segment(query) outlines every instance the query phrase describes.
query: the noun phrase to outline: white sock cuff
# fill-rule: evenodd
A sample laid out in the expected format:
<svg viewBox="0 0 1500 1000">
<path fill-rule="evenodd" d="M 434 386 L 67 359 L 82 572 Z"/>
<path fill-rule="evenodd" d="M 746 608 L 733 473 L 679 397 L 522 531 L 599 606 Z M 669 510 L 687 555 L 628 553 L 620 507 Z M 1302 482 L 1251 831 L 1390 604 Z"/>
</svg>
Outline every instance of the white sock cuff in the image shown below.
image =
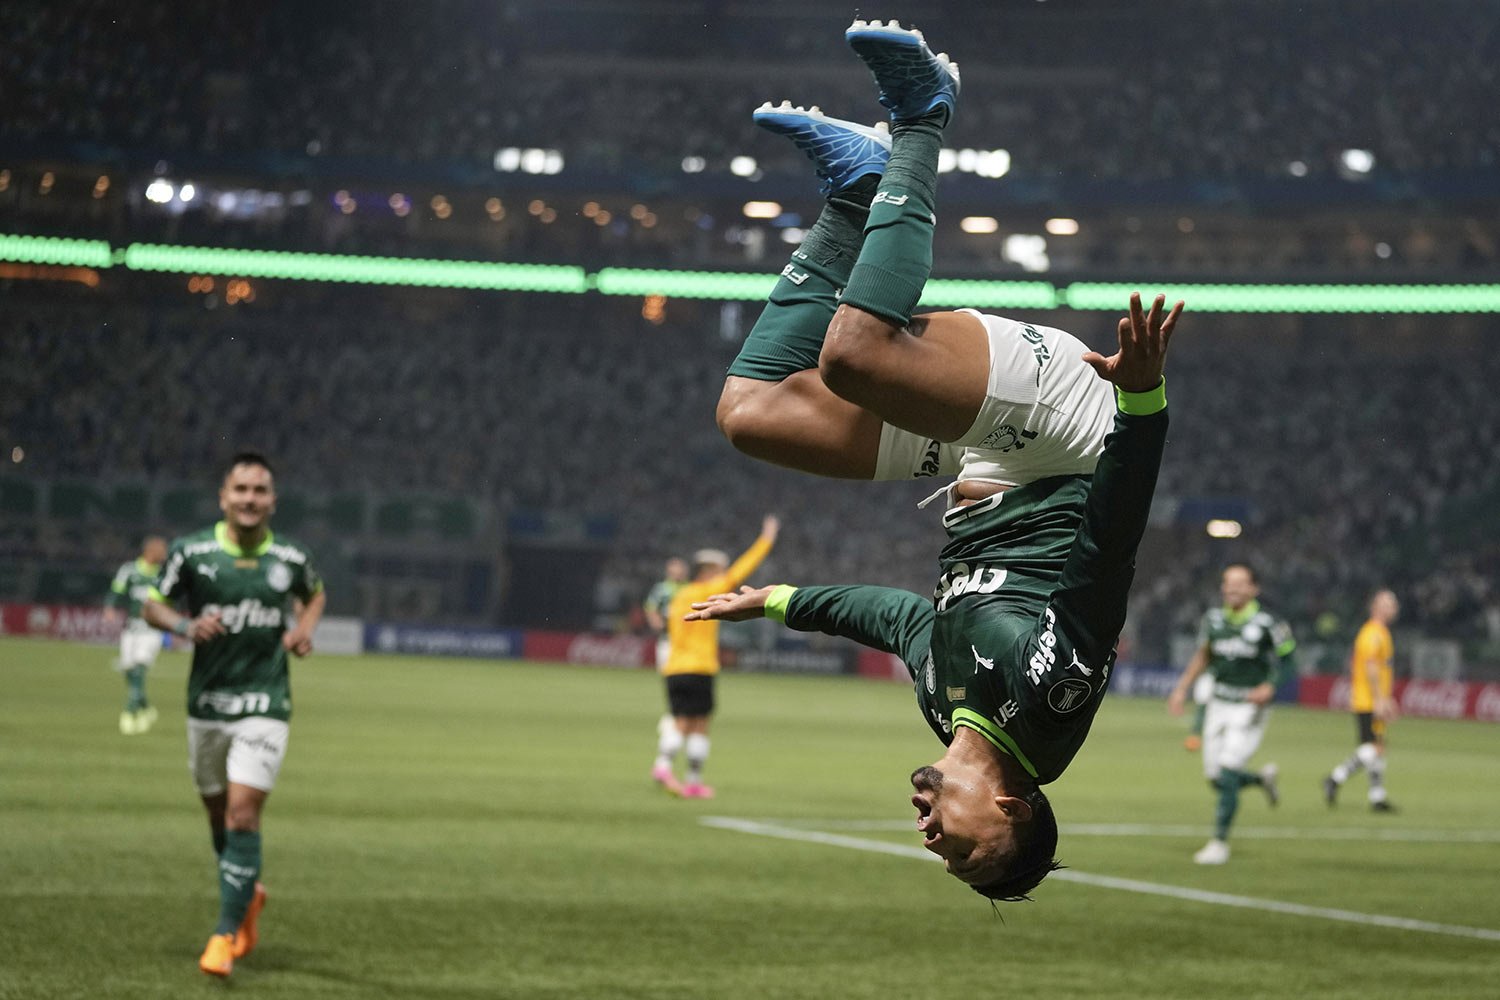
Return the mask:
<svg viewBox="0 0 1500 1000">
<path fill-rule="evenodd" d="M 673 726 L 666 726 L 661 728 L 658 746 L 658 751 L 661 755 L 671 757 L 682 749 L 684 742 L 683 734 Z"/>
<path fill-rule="evenodd" d="M 686 755 L 689 760 L 702 761 L 709 757 L 710 739 L 706 734 L 694 733 L 686 736 Z"/>
<path fill-rule="evenodd" d="M 1377 768 L 1380 758 L 1379 751 L 1375 743 L 1362 743 L 1357 747 L 1356 755 L 1362 764 L 1371 769 Z"/>
</svg>

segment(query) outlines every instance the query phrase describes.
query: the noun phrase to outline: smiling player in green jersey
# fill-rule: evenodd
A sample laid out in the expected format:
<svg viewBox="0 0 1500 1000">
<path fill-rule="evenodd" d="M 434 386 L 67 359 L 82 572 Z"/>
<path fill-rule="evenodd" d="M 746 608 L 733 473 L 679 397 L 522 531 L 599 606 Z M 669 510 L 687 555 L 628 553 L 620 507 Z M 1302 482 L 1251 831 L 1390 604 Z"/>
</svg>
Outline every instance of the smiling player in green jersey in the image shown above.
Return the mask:
<svg viewBox="0 0 1500 1000">
<path fill-rule="evenodd" d="M 786 104 L 757 109 L 756 124 L 790 139 L 813 160 L 827 203 L 789 262 L 724 382 L 716 418 L 733 445 L 753 457 L 820 475 L 884 480 L 957 471 L 943 522 L 949 534 L 936 601 L 863 587 L 845 602 L 822 587 L 782 592 L 774 605 L 763 590 L 709 599 L 694 613 L 705 618 L 778 614 L 794 627 L 837 632 L 901 654 L 917 681 L 924 716 L 949 751 L 912 775 L 919 829 L 950 872 L 991 898 L 1020 899 L 1053 870 L 1057 825 L 1041 785 L 1057 778 L 1082 743 L 1107 684 L 1166 435 L 1163 358 L 1183 307 L 1158 297 L 1147 310 L 1137 294 L 1117 328 L 1119 351 L 1106 358 L 1064 331 L 965 310 L 913 315 L 931 270 L 939 151 L 959 95 L 959 69 L 913 29 L 857 19 L 845 38 L 873 75 L 890 116 L 889 133 Z"/>
<path fill-rule="evenodd" d="M 326 595 L 307 548 L 270 530 L 276 499 L 271 463 L 258 452 L 240 452 L 231 459 L 220 486 L 219 503 L 225 519 L 207 529 L 175 540 L 143 612 L 150 623 L 194 641 L 194 652 L 188 687 L 189 766 L 207 812 L 219 861 L 220 919 L 199 961 L 202 971 L 224 977 L 258 942 L 257 918 L 267 896 L 261 882 L 261 814 L 285 756 L 291 712 L 288 653 L 305 656 L 312 651 L 312 635 L 326 605 Z M 186 604 L 188 616 L 172 609 L 171 602 Z"/>
<path fill-rule="evenodd" d="M 155 582 L 167 552 L 166 541 L 157 535 L 143 539 L 140 557 L 119 567 L 105 601 L 104 617 L 109 622 L 123 622 L 117 666 L 125 678 L 127 689 L 126 705 L 119 718 L 120 733 L 127 735 L 147 733 L 157 719 L 157 710 L 149 704 L 145 687 L 146 674 L 161 650 L 162 634 L 142 618 L 142 606 Z"/>
<path fill-rule="evenodd" d="M 1200 623 L 1197 651 L 1184 670 L 1168 700 L 1169 710 L 1178 715 L 1200 676 L 1213 678 L 1204 716 L 1202 749 L 1204 774 L 1217 795 L 1214 835 L 1193 857 L 1197 864 L 1218 865 L 1229 861 L 1228 837 L 1243 787 L 1261 787 L 1273 807 L 1279 802 L 1277 765 L 1273 763 L 1251 772 L 1247 765 L 1262 741 L 1277 687 L 1295 673 L 1291 655 L 1297 646 L 1287 623 L 1260 607 L 1258 582 L 1254 569 L 1244 562 L 1226 565 L 1221 578 L 1222 607 L 1207 610 Z"/>
</svg>

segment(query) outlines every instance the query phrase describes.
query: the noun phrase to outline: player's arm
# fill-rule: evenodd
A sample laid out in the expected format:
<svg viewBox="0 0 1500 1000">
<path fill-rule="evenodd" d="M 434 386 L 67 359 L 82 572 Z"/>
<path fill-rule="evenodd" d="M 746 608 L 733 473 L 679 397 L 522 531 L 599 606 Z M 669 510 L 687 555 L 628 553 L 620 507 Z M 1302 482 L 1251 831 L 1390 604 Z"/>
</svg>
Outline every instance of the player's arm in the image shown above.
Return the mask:
<svg viewBox="0 0 1500 1000">
<path fill-rule="evenodd" d="M 129 569 L 128 564 L 121 566 L 114 578 L 105 598 L 103 615 L 106 622 L 115 623 L 123 620 L 124 614 L 121 609 L 125 602 L 128 587 Z"/>
<path fill-rule="evenodd" d="M 765 616 L 799 631 L 816 631 L 848 638 L 867 646 L 899 656 L 912 670 L 927 656 L 935 613 L 930 599 L 907 591 L 873 586 L 844 586 L 796 587 L 783 585 L 758 588 L 742 587 L 739 593 L 718 594 L 692 605 L 695 610 L 686 619 L 741 621 Z"/>
<path fill-rule="evenodd" d="M 1197 679 L 1205 670 L 1209 660 L 1209 646 L 1204 643 L 1199 645 L 1192 657 L 1187 664 L 1168 698 L 1168 709 L 1174 715 L 1182 715 L 1187 697 Z"/>
<path fill-rule="evenodd" d="M 327 601 L 326 591 L 319 581 L 316 591 L 298 603 L 296 627 L 287 631 L 282 637 L 283 647 L 298 656 L 306 656 L 313 650 L 312 638 L 317 625 L 324 613 Z"/>
<path fill-rule="evenodd" d="M 155 627 L 198 643 L 210 641 L 225 632 L 217 612 L 197 616 L 183 615 L 171 606 L 173 602 L 187 595 L 189 584 L 186 559 L 182 550 L 174 544 L 142 606 L 142 618 Z"/>
<path fill-rule="evenodd" d="M 662 615 L 653 604 L 649 603 L 643 606 L 644 614 L 649 628 L 654 632 L 661 633 L 664 629 L 666 624 Z"/>
<path fill-rule="evenodd" d="M 730 591 L 741 586 L 760 565 L 769 554 L 779 533 L 780 520 L 773 515 L 767 515 L 763 520 L 761 533 L 754 544 L 737 558 L 724 574 L 712 581 L 716 590 Z"/>
<path fill-rule="evenodd" d="M 1082 523 L 1050 601 L 1060 630 L 1071 637 L 1085 659 L 1103 659 L 1112 650 L 1124 625 L 1127 595 L 1134 575 L 1135 553 L 1145 531 L 1165 443 L 1168 419 L 1163 370 L 1166 351 L 1184 304 L 1180 302 L 1164 315 L 1164 296 L 1158 296 L 1147 314 L 1137 293 L 1131 296 L 1129 315 L 1118 322 L 1118 352 L 1108 358 L 1091 351 L 1082 358 L 1116 388 L 1117 405 L 1114 428 L 1106 439 L 1085 505 Z"/>
<path fill-rule="evenodd" d="M 1273 644 L 1271 652 L 1274 658 L 1270 676 L 1266 681 L 1252 689 L 1247 695 L 1247 700 L 1258 705 L 1267 704 L 1273 700 L 1277 689 L 1297 674 L 1294 655 L 1296 644 L 1288 624 L 1283 621 L 1275 621 L 1270 629 L 1270 639 Z"/>
</svg>

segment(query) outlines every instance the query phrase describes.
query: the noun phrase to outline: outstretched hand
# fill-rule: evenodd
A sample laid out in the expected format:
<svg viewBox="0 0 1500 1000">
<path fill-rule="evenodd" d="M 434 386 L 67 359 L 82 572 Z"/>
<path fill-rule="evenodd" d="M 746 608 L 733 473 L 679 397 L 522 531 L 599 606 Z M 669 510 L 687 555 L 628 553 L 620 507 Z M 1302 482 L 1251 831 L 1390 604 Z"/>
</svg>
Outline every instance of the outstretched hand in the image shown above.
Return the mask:
<svg viewBox="0 0 1500 1000">
<path fill-rule="evenodd" d="M 1178 301 L 1164 318 L 1165 295 L 1157 295 L 1148 314 L 1143 311 L 1139 292 L 1131 294 L 1129 315 L 1120 319 L 1118 326 L 1119 351 L 1109 358 L 1091 350 L 1081 359 L 1094 368 L 1099 376 L 1127 392 L 1148 392 L 1161 383 L 1166 351 L 1185 303 Z"/>
<path fill-rule="evenodd" d="M 693 611 L 684 616 L 684 621 L 743 621 L 764 617 L 765 604 L 774 587 L 751 588 L 747 585 L 741 587 L 738 593 L 724 593 L 713 595 L 703 601 L 692 603 Z"/>
</svg>

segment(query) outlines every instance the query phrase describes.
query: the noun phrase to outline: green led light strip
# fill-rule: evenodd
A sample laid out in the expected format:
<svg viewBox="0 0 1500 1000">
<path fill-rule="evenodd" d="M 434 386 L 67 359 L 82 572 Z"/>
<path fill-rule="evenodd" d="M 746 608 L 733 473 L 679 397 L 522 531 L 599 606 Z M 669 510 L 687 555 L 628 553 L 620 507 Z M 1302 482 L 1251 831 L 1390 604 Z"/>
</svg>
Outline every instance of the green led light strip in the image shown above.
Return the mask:
<svg viewBox="0 0 1500 1000">
<path fill-rule="evenodd" d="M 13 262 L 105 268 L 112 265 L 112 249 L 106 241 L 14 235 L 0 235 L 0 260 Z"/>
<path fill-rule="evenodd" d="M 1165 294 L 1169 302 L 1183 299 L 1193 312 L 1404 313 L 1486 313 L 1500 311 L 1500 285 L 1274 285 L 1141 283 L 1137 284 L 1077 282 L 1060 290 L 1059 301 L 1076 310 L 1122 310 L 1134 290 L 1146 295 Z"/>
<path fill-rule="evenodd" d="M 204 273 L 245 277 L 374 284 L 539 292 L 582 293 L 589 287 L 584 268 L 573 266 L 483 262 L 188 247 L 133 243 L 125 251 L 125 265 L 132 270 L 178 273 Z"/>
<path fill-rule="evenodd" d="M 176 246 L 136 243 L 116 252 L 106 241 L 0 234 L 0 261 L 107 268 L 118 260 L 132 270 L 329 282 L 575 294 L 593 291 L 612 296 L 664 295 L 668 297 L 753 301 L 765 300 L 776 282 L 776 274 L 607 267 L 591 275 L 579 266 L 464 261 Z M 1143 282 L 1138 284 L 1079 282 L 1060 287 L 1045 281 L 1002 281 L 934 279 L 927 283 L 921 302 L 924 306 L 1023 309 L 1123 310 L 1132 291 L 1185 299 L 1194 312 L 1407 313 L 1500 313 L 1500 284 L 1445 285 L 1343 284 L 1186 284 Z"/>
</svg>

